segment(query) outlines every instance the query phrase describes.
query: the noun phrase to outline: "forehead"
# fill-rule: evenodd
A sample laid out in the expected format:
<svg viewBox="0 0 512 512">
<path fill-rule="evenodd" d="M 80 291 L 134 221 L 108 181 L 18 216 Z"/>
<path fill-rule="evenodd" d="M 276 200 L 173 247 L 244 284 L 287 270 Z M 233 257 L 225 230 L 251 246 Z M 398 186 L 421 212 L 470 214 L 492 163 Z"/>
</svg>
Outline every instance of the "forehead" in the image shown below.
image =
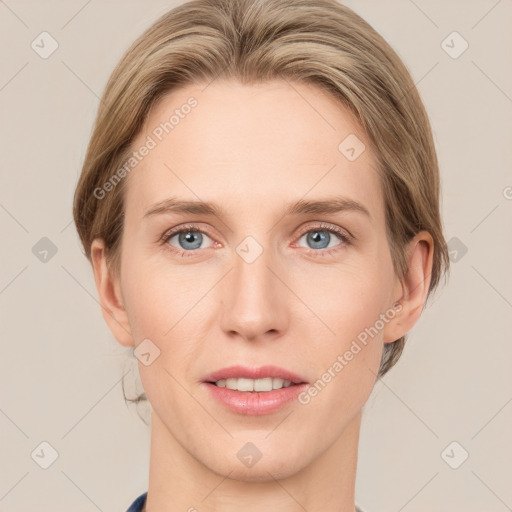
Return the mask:
<svg viewBox="0 0 512 512">
<path fill-rule="evenodd" d="M 133 141 L 132 150 L 138 150 L 144 146 L 151 147 L 137 164 L 127 178 L 126 209 L 136 209 L 139 217 L 148 206 L 171 196 L 182 196 L 187 199 L 217 202 L 229 201 L 233 204 L 244 205 L 246 210 L 276 203 L 290 202 L 306 196 L 318 197 L 327 194 L 342 194 L 363 203 L 377 215 L 382 206 L 381 192 L 373 155 L 365 134 L 350 111 L 333 97 L 314 85 L 283 80 L 247 85 L 229 81 L 215 81 L 210 84 L 191 84 L 164 95 L 152 108 L 141 131 Z"/>
</svg>

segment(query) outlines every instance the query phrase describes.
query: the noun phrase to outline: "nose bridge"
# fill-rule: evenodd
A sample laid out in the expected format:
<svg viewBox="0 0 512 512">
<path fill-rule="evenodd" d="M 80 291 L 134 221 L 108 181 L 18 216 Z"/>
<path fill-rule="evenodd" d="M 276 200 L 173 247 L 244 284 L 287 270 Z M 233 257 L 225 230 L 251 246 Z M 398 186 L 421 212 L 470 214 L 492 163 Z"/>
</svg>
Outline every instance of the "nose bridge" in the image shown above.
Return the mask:
<svg viewBox="0 0 512 512">
<path fill-rule="evenodd" d="M 285 304 L 281 288 L 274 274 L 275 270 L 271 271 L 276 264 L 269 248 L 265 248 L 252 237 L 248 237 L 239 244 L 233 254 L 233 270 L 223 288 L 224 309 L 222 313 L 222 329 L 229 334 L 235 332 L 247 339 L 255 339 L 270 331 L 277 333 L 283 331 L 286 325 Z"/>
</svg>

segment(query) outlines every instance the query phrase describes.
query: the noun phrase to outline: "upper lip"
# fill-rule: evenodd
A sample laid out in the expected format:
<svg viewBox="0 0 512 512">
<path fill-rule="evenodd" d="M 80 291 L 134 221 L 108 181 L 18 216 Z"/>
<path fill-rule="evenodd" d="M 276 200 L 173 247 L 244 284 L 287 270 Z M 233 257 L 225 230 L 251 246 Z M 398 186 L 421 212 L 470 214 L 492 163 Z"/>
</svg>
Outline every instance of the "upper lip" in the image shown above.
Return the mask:
<svg viewBox="0 0 512 512">
<path fill-rule="evenodd" d="M 216 382 L 221 379 L 236 378 L 261 379 L 270 377 L 275 378 L 280 378 L 284 380 L 288 380 L 295 384 L 298 384 L 306 382 L 302 377 L 290 371 L 280 367 L 269 365 L 253 368 L 238 365 L 224 368 L 213 372 L 205 377 L 204 382 Z"/>
</svg>

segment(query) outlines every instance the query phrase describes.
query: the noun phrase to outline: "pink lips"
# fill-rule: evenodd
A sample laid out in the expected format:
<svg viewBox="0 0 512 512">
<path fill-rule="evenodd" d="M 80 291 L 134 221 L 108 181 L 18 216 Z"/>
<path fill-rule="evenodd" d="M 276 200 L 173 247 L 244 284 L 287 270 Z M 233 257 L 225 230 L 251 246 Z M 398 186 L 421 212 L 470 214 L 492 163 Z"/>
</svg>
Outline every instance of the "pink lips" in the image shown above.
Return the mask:
<svg viewBox="0 0 512 512">
<path fill-rule="evenodd" d="M 284 369 L 274 366 L 265 366 L 252 369 L 240 366 L 232 366 L 212 373 L 205 378 L 204 383 L 213 397 L 233 412 L 245 415 L 260 415 L 269 414 L 277 411 L 297 398 L 298 396 L 308 385 L 299 375 Z M 292 381 L 291 386 L 266 392 L 243 392 L 217 386 L 213 383 L 221 379 L 236 378 L 241 378 L 260 379 L 269 377 Z"/>
<path fill-rule="evenodd" d="M 277 378 L 281 378 L 284 380 L 290 380 L 292 383 L 297 384 L 304 383 L 305 380 L 296 374 L 280 367 L 268 365 L 257 368 L 251 368 L 240 366 L 235 366 L 227 367 L 212 373 L 205 377 L 204 382 L 215 382 L 222 379 L 235 378 L 240 378 L 259 379 L 268 377 Z"/>
</svg>

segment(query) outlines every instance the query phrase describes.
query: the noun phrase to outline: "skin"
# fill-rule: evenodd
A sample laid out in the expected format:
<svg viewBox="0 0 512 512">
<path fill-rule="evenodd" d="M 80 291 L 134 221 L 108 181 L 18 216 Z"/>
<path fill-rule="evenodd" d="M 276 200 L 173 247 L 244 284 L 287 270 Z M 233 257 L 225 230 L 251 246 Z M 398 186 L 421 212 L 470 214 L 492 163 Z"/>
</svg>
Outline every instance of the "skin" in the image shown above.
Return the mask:
<svg viewBox="0 0 512 512">
<path fill-rule="evenodd" d="M 394 273 L 385 230 L 384 201 L 369 141 L 349 111 L 319 88 L 303 83 L 276 81 L 255 85 L 216 81 L 205 88 L 205 84 L 191 84 L 167 94 L 154 106 L 132 148 L 139 148 L 154 129 L 193 95 L 199 104 L 158 144 L 126 178 L 125 219 L 119 276 L 108 268 L 101 238 L 92 243 L 93 269 L 105 320 L 120 344 L 133 348 L 148 337 L 162 352 L 148 367 L 139 362 L 140 378 L 151 405 L 151 449 L 147 511 L 225 512 L 273 510 L 282 512 L 353 511 L 358 442 L 362 409 L 374 386 L 384 344 L 397 340 L 416 324 L 427 298 L 434 246 L 430 234 L 421 231 L 409 244 L 409 272 L 402 282 Z M 212 399 L 202 380 L 208 373 L 233 364 L 252 366 L 271 364 L 287 368 L 313 384 L 351 345 L 361 331 L 370 326 L 398 300 L 403 308 L 306 406 L 295 401 L 275 413 L 261 416 L 238 415 Z M 296 201 L 331 198 L 337 193 L 365 205 L 372 218 L 354 211 L 282 217 L 285 205 Z M 225 216 L 170 213 L 142 218 L 151 206 L 169 197 L 216 202 L 224 208 Z M 189 222 L 206 231 L 200 244 L 174 237 L 166 242 L 158 241 L 165 233 Z M 337 148 L 348 134 L 355 134 L 367 147 L 355 161 L 349 161 Z M 248 264 L 235 250 L 247 236 L 252 236 L 264 250 L 254 262 Z M 251 441 L 263 455 L 250 469 L 240 462 L 236 453 Z M 326 225 L 348 230 L 355 238 L 348 244 L 324 229 Z M 307 239 L 319 229 L 327 240 Z M 185 258 L 171 248 L 189 252 Z"/>
</svg>

